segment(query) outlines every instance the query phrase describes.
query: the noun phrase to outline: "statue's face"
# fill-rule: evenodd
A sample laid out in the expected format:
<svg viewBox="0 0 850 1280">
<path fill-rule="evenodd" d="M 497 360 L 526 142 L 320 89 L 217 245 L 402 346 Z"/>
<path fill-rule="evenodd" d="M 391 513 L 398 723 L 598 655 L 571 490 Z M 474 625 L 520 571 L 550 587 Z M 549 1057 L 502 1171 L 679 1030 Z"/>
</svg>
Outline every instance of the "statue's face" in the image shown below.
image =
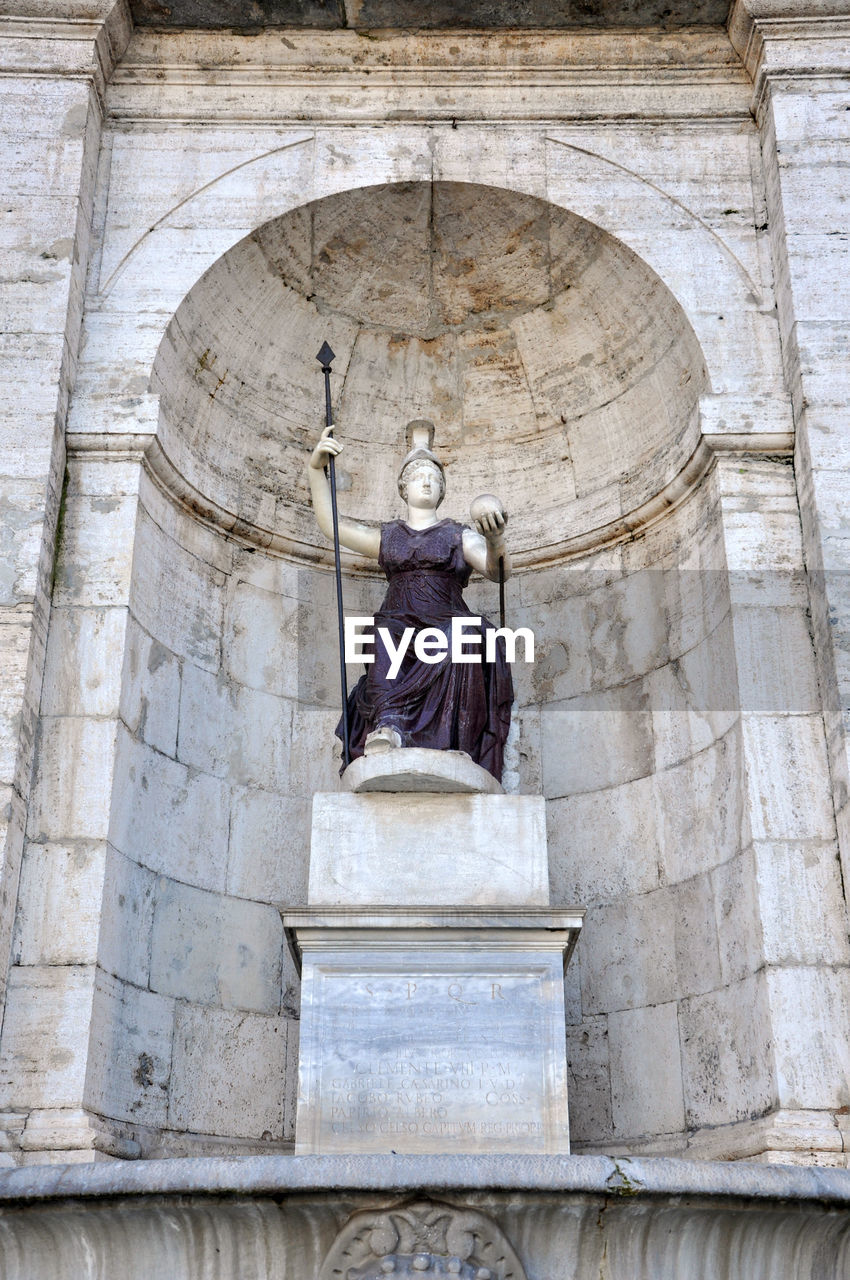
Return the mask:
<svg viewBox="0 0 850 1280">
<path fill-rule="evenodd" d="M 406 500 L 409 507 L 434 510 L 439 504 L 443 495 L 442 477 L 437 467 L 426 460 L 412 465 L 405 470 Z"/>
</svg>

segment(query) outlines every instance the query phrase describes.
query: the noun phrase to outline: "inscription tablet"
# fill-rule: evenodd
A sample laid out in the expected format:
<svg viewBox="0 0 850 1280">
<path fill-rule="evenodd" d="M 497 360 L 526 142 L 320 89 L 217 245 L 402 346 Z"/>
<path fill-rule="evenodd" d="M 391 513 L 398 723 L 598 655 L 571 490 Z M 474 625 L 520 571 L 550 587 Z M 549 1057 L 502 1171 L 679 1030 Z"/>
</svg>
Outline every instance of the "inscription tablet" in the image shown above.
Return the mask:
<svg viewBox="0 0 850 1280">
<path fill-rule="evenodd" d="M 433 956 L 405 955 L 403 969 L 377 954 L 371 964 L 361 949 L 354 965 L 350 956 L 322 954 L 320 961 L 305 958 L 302 1006 L 301 1085 L 297 1125 L 298 1151 L 334 1153 L 460 1151 L 543 1153 L 568 1150 L 562 964 L 560 955 L 538 953 L 465 956 L 441 965 Z"/>
</svg>

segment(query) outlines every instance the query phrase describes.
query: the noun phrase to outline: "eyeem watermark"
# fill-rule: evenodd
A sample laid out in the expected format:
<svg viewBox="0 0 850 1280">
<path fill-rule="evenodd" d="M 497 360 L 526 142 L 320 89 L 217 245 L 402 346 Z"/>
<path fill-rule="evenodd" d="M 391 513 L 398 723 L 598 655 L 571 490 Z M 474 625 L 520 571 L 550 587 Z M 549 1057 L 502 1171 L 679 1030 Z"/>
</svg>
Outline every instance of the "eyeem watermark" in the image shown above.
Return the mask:
<svg viewBox="0 0 850 1280">
<path fill-rule="evenodd" d="M 346 663 L 372 664 L 374 660 L 375 629 L 391 661 L 387 677 L 395 680 L 412 642 L 415 657 L 427 665 L 437 664 L 448 656 L 454 664 L 495 663 L 497 639 L 504 639 L 507 663 L 517 662 L 517 641 L 522 640 L 524 649 L 522 661 L 534 662 L 534 635 L 530 628 L 491 628 L 483 633 L 484 646 L 482 651 L 481 617 L 457 617 L 452 619 L 450 637 L 441 629 L 433 626 L 421 628 L 406 627 L 397 644 L 387 627 L 375 628 L 373 616 L 346 617 L 344 625 L 344 650 Z"/>
</svg>

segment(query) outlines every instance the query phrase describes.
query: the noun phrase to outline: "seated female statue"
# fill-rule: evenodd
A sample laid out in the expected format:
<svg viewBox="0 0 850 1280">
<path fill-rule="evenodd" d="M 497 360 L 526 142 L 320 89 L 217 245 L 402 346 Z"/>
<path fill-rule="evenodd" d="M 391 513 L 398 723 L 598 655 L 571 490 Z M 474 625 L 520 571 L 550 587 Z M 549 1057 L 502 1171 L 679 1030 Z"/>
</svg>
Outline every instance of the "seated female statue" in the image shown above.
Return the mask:
<svg viewBox="0 0 850 1280">
<path fill-rule="evenodd" d="M 500 558 L 507 576 L 511 570 L 503 539 L 507 516 L 498 500 L 476 500 L 474 529 L 436 515 L 445 494 L 445 473 L 432 449 L 433 427 L 414 425 L 411 448 L 398 475 L 398 490 L 407 507 L 407 518 L 391 520 L 376 528 L 343 516 L 338 516 L 339 541 L 346 548 L 378 561 L 388 580 L 388 590 L 375 620 L 375 658 L 349 696 L 348 710 L 351 758 L 395 747 L 419 747 L 463 751 L 500 781 L 513 697 L 512 681 L 502 637 L 496 637 L 495 661 L 485 661 L 485 632 L 495 629 L 485 617 L 477 628 L 466 624 L 467 652 L 475 659 L 467 664 L 451 661 L 451 619 L 474 617 L 461 595 L 473 569 L 498 582 Z M 343 447 L 326 427 L 309 460 L 308 471 L 315 517 L 322 532 L 332 539 L 333 527 L 330 487 L 323 468 Z M 396 648 L 408 628 L 435 627 L 447 637 L 447 653 L 438 662 L 420 662 L 409 643 L 396 678 L 390 678 L 391 658 L 377 630 L 386 627 Z"/>
</svg>

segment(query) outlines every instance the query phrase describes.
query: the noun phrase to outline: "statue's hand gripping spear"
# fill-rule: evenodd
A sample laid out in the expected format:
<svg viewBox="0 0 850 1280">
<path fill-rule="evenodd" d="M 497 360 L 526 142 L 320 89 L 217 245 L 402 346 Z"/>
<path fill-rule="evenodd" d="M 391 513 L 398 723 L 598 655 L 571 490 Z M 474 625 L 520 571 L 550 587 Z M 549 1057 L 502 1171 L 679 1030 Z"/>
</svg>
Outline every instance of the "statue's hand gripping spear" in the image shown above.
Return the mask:
<svg viewBox="0 0 850 1280">
<path fill-rule="evenodd" d="M 327 467 L 331 496 L 338 622 L 338 636 L 342 713 L 342 739 L 344 768 L 350 764 L 350 748 L 348 714 L 348 697 L 344 650 L 344 616 L 342 586 L 335 464 L 334 455 L 329 455 Z M 332 435 L 333 421 L 330 386 L 331 364 L 336 355 L 325 340 L 317 356 L 324 376 L 326 425 Z"/>
</svg>

